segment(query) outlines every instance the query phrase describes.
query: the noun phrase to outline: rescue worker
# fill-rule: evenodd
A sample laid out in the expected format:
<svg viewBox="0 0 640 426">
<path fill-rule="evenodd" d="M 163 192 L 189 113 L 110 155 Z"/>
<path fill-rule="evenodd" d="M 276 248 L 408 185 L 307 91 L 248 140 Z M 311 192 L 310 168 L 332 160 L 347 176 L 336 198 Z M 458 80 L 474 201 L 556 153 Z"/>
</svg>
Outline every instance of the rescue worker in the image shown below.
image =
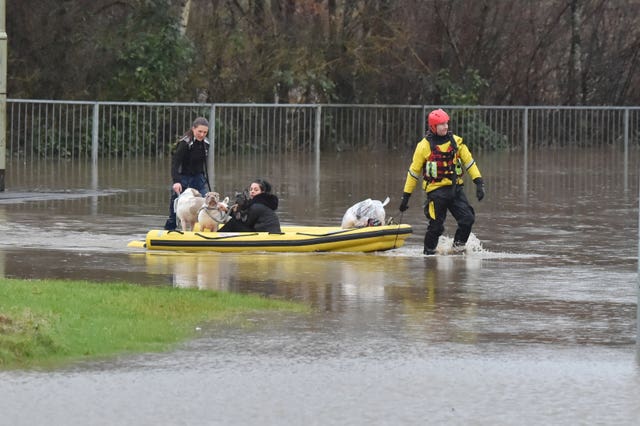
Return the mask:
<svg viewBox="0 0 640 426">
<path fill-rule="evenodd" d="M 402 212 L 407 210 L 410 196 L 422 175 L 422 185 L 427 194 L 427 201 L 424 206 L 424 212 L 429 224 L 424 239 L 424 255 L 434 255 L 440 237 L 443 233 L 447 211 L 451 212 L 457 223 L 457 229 L 454 237 L 453 252 L 463 252 L 475 220 L 475 213 L 467 198 L 463 189 L 463 172 L 468 172 L 476 186 L 476 196 L 479 201 L 483 199 L 485 194 L 483 181 L 480 171 L 462 137 L 454 134 L 448 129 L 449 116 L 443 109 L 436 109 L 428 114 L 428 130 L 425 137 L 419 142 L 413 155 L 413 159 L 408 171 L 401 203 L 398 209 Z"/>
<path fill-rule="evenodd" d="M 208 181 L 206 165 L 210 142 L 206 137 L 209 129 L 209 124 L 207 119 L 203 117 L 198 117 L 194 121 L 191 127 L 178 142 L 173 153 L 171 166 L 172 186 L 169 210 L 169 217 L 166 222 L 164 228 L 166 230 L 175 230 L 177 225 L 176 218 L 176 214 L 174 210 L 174 202 L 183 191 L 189 187 L 197 189 L 204 197 L 209 185 Z"/>
</svg>

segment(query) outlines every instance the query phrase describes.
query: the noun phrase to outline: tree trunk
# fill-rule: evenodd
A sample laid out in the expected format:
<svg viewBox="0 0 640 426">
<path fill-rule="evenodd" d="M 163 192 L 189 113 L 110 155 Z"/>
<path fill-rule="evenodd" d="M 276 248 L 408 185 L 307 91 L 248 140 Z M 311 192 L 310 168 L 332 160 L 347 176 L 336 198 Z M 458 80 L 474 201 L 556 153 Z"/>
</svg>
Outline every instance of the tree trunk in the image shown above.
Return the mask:
<svg viewBox="0 0 640 426">
<path fill-rule="evenodd" d="M 191 0 L 185 0 L 182 9 L 180 25 L 180 33 L 183 37 L 186 34 L 188 26 L 190 12 L 191 6 Z"/>
<path fill-rule="evenodd" d="M 570 105 L 582 105 L 583 97 L 578 94 L 583 86 L 581 80 L 583 75 L 582 71 L 581 48 L 581 38 L 582 4 L 582 0 L 571 0 L 570 7 L 570 22 L 571 32 L 568 77 L 568 93 L 567 100 Z"/>
</svg>

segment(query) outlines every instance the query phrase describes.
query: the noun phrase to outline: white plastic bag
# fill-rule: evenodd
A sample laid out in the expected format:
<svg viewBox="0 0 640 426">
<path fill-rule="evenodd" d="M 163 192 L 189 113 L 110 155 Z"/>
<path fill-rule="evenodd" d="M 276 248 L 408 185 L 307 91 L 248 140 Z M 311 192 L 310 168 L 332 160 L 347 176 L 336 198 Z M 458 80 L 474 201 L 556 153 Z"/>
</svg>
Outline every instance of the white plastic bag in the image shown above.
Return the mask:
<svg viewBox="0 0 640 426">
<path fill-rule="evenodd" d="M 349 208 L 343 217 L 341 226 L 343 229 L 352 228 L 359 228 L 369 226 L 375 226 L 384 225 L 385 223 L 386 214 L 384 208 L 389 202 L 391 198 L 387 197 L 384 201 L 367 199 L 359 202 Z"/>
</svg>

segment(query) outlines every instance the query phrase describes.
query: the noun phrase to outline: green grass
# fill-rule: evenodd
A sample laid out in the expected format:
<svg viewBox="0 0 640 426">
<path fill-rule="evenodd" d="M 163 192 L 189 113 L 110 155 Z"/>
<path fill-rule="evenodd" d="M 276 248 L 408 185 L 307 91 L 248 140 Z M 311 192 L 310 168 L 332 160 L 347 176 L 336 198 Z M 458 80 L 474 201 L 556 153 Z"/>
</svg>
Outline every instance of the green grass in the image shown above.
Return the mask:
<svg viewBox="0 0 640 426">
<path fill-rule="evenodd" d="M 231 293 L 162 287 L 146 287 L 130 284 L 51 280 L 17 280 L 0 278 L 0 369 L 43 367 L 54 367 L 79 360 L 92 359 L 124 353 L 154 352 L 168 350 L 178 343 L 195 336 L 197 327 L 208 323 L 238 321 L 245 314 L 258 311 L 280 310 L 294 312 L 309 312 L 307 306 L 284 301 Z"/>
</svg>

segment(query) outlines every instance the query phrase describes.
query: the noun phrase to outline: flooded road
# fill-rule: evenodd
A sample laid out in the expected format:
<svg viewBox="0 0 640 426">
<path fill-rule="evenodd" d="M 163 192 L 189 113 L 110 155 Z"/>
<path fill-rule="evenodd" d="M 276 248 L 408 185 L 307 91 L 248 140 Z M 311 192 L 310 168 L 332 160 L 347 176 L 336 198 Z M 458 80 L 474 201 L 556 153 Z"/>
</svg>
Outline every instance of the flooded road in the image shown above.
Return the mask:
<svg viewBox="0 0 640 426">
<path fill-rule="evenodd" d="M 478 215 L 466 256 L 422 257 L 422 241 L 426 227 L 417 190 L 403 216 L 397 210 L 409 159 L 382 154 L 339 154 L 316 161 L 293 155 L 287 158 L 247 158 L 242 161 L 217 161 L 214 189 L 229 195 L 257 176 L 270 180 L 281 200 L 279 213 L 283 224 L 339 224 L 347 207 L 363 199 L 392 197 L 386 214 L 415 227 L 404 248 L 382 253 L 214 254 L 150 253 L 125 247 L 127 243 L 164 224 L 168 201 L 168 163 L 113 162 L 96 171 L 84 166 L 50 165 L 35 167 L 33 173 L 7 176 L 7 193 L 0 195 L 0 273 L 5 277 L 90 279 L 100 281 L 131 281 L 146 285 L 190 287 L 266 295 L 311 304 L 312 315 L 255 315 L 246 327 L 204 326 L 200 337 L 168 353 L 135 355 L 79 364 L 58 371 L 0 372 L 0 422 L 17 425 L 150 424 L 598 424 L 635 424 L 640 414 L 640 373 L 636 357 L 638 222 L 638 162 L 629 175 L 598 167 L 599 153 L 583 151 L 569 154 L 572 163 L 552 164 L 547 157 L 531 155 L 525 168 L 520 154 L 486 154 L 476 157 L 486 181 L 487 197 L 480 204 L 468 193 Z M 441 245 L 450 244 L 456 225 L 449 217 Z M 27 197 L 10 197 L 26 191 Z"/>
</svg>

